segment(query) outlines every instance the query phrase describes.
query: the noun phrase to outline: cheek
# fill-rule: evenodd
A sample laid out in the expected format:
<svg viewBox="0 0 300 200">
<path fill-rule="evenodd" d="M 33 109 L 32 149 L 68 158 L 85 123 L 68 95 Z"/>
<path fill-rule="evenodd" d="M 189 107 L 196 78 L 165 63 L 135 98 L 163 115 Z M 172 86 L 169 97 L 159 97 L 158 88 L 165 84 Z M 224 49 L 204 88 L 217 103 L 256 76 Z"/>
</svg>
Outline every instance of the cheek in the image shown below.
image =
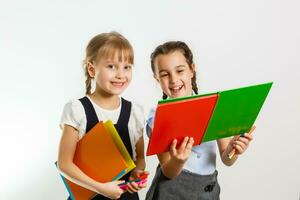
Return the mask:
<svg viewBox="0 0 300 200">
<path fill-rule="evenodd" d="M 131 82 L 132 78 L 132 71 L 126 73 L 127 81 L 130 82 Z"/>
<path fill-rule="evenodd" d="M 161 87 L 163 90 L 167 90 L 169 86 L 169 81 L 166 79 L 161 79 L 163 80 L 159 80 L 161 81 L 159 82 L 161 86 Z"/>
</svg>

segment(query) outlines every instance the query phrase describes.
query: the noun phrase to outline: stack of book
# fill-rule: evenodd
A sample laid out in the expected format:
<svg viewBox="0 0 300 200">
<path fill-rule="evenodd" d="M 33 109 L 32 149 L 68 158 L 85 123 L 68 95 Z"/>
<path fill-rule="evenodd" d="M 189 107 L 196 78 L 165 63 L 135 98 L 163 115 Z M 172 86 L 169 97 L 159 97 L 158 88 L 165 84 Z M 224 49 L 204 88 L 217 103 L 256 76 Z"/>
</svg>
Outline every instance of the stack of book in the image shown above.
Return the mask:
<svg viewBox="0 0 300 200">
<path fill-rule="evenodd" d="M 87 175 L 95 180 L 99 182 L 107 182 L 119 179 L 136 167 L 121 139 L 119 135 L 112 122 L 109 120 L 104 123 L 102 121 L 97 123 L 77 144 L 73 162 Z M 66 187 L 72 200 L 85 200 L 90 199 L 97 194 L 96 193 L 78 185 L 61 176 Z"/>
</svg>

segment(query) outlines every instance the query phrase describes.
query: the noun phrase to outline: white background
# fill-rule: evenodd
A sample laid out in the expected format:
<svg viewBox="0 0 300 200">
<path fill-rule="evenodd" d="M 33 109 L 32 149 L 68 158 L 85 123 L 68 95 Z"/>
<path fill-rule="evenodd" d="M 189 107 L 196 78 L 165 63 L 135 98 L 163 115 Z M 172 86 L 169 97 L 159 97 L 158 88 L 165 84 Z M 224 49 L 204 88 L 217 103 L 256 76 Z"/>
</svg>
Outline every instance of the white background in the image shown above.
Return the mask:
<svg viewBox="0 0 300 200">
<path fill-rule="evenodd" d="M 300 145 L 299 127 L 300 119 L 300 61 L 299 57 L 300 49 L 300 4 L 298 0 L 206 1 L 179 0 L 123 1 L 28 1 L 0 0 L 0 58 L 1 63 L 0 84 L 1 98 L 0 111 L 1 133 L 0 148 L 1 161 L 0 170 L 0 200 L 29 199 L 66 199 L 67 194 L 53 163 L 56 161 L 61 131 L 58 125 L 64 104 L 71 99 L 83 97 L 84 93 L 84 77 L 81 65 L 87 43 L 94 35 L 103 32 L 118 31 L 128 38 L 135 50 L 135 62 L 133 82 L 123 96 L 144 105 L 146 114 L 148 110 L 160 98 L 160 90 L 158 84 L 154 82 L 150 68 L 150 54 L 157 45 L 168 40 L 184 40 L 193 51 L 197 68 L 199 89 L 204 92 L 228 89 L 271 81 L 275 82 L 256 122 L 257 128 L 253 135 L 254 139 L 246 153 L 231 167 L 225 167 L 218 158 L 217 165 L 221 187 L 221 200 L 242 199 L 270 199 L 274 200 L 291 199 L 299 199 L 300 193 Z M 153 176 L 156 163 L 156 156 L 147 158 L 147 168 Z M 139 194 L 143 199 L 146 189 Z"/>
</svg>

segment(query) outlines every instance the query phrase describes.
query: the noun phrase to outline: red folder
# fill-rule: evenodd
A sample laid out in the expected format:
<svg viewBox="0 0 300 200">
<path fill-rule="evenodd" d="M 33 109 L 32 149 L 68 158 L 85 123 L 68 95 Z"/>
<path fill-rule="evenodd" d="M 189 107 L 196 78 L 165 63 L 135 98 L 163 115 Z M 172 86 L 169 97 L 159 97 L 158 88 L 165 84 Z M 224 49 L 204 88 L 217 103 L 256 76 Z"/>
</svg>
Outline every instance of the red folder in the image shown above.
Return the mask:
<svg viewBox="0 0 300 200">
<path fill-rule="evenodd" d="M 155 154 L 159 154 L 168 151 L 173 140 L 177 139 L 178 143 L 176 144 L 180 145 L 185 136 L 193 137 L 194 141 L 194 145 L 199 145 L 201 142 L 214 109 L 216 103 L 218 98 L 218 94 L 212 94 L 207 96 L 198 96 L 194 98 L 189 98 L 181 101 L 177 101 L 159 104 L 156 110 L 155 118 L 153 128 L 150 139 L 147 151 L 147 156 Z"/>
</svg>

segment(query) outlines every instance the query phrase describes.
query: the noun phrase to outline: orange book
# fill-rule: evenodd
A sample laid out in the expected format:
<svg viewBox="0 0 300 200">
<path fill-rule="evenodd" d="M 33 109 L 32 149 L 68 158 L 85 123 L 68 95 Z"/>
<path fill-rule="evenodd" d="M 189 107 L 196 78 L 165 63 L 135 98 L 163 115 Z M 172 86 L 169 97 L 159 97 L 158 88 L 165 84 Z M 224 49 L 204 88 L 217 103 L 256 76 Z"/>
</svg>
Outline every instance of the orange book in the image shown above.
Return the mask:
<svg viewBox="0 0 300 200">
<path fill-rule="evenodd" d="M 105 126 L 104 122 L 99 122 L 78 142 L 75 153 L 73 162 L 87 175 L 95 180 L 99 182 L 107 182 L 119 179 L 128 172 L 128 165 L 122 154 L 113 139 L 110 133 Z M 62 177 L 63 180 L 72 200 L 87 200 L 92 198 L 96 193 L 80 186 Z"/>
</svg>

